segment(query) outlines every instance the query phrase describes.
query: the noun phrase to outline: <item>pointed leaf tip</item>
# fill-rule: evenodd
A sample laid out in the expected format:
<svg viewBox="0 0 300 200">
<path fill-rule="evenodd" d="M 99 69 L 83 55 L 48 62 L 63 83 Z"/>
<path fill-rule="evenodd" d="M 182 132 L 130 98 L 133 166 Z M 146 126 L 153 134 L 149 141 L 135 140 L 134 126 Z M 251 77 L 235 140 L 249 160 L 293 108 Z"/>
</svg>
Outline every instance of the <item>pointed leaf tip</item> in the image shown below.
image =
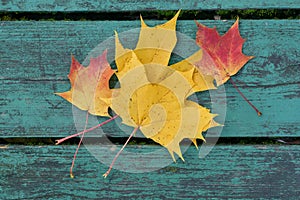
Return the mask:
<svg viewBox="0 0 300 200">
<path fill-rule="evenodd" d="M 179 10 L 173 18 L 165 23 L 161 25 L 158 26 L 166 29 L 174 30 L 175 32 L 177 20 L 179 16 L 181 10 Z"/>
<path fill-rule="evenodd" d="M 146 23 L 144 21 L 142 15 L 140 15 L 141 27 L 142 28 L 147 28 L 148 27 Z"/>
<path fill-rule="evenodd" d="M 116 38 L 118 35 L 118 33 L 115 29 L 114 31 Z"/>
</svg>

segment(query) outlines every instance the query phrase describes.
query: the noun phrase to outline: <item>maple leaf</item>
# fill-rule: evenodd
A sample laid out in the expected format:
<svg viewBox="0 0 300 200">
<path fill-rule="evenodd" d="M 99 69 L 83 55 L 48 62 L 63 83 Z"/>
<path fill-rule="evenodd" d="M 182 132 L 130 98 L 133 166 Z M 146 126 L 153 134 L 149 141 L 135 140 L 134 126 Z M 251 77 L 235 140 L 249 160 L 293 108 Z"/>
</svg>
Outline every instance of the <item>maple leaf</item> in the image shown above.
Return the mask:
<svg viewBox="0 0 300 200">
<path fill-rule="evenodd" d="M 245 41 L 241 36 L 239 30 L 239 20 L 237 19 L 230 29 L 222 36 L 217 32 L 216 27 L 212 28 L 209 28 L 197 22 L 198 30 L 196 36 L 196 42 L 202 49 L 194 54 L 189 58 L 187 60 L 195 64 L 200 71 L 207 75 L 212 75 L 216 80 L 218 86 L 223 84 L 229 80 L 233 85 L 238 92 L 251 107 L 257 112 L 258 116 L 263 115 L 244 95 L 239 89 L 231 78 L 234 75 L 251 59 L 255 56 L 247 56 L 242 53 L 242 48 Z M 202 57 L 197 59 L 197 55 L 202 54 Z"/>
<path fill-rule="evenodd" d="M 90 63 L 88 67 L 82 66 L 72 55 L 72 61 L 68 77 L 70 81 L 71 85 L 71 90 L 61 93 L 55 93 L 62 97 L 77 107 L 82 110 L 87 111 L 85 125 L 84 130 L 79 134 L 82 134 L 73 158 L 72 164 L 70 170 L 70 175 L 72 179 L 74 176 L 72 172 L 78 151 L 83 140 L 84 135 L 87 131 L 88 118 L 89 114 L 107 117 L 111 117 L 109 116 L 108 109 L 111 105 L 112 91 L 109 87 L 109 80 L 114 73 L 106 59 L 107 51 L 104 51 L 102 54 L 95 58 L 90 58 Z M 75 134 L 56 141 L 56 145 L 68 139 L 79 135 Z M 98 127 L 108 122 L 113 120 L 116 116 L 111 118 L 105 122 L 100 124 Z M 88 129 L 92 130 L 93 128 Z"/>
<path fill-rule="evenodd" d="M 62 97 L 80 109 L 88 111 L 91 114 L 101 116 L 109 116 L 108 109 L 111 104 L 112 91 L 109 87 L 109 79 L 114 73 L 106 59 L 107 52 L 105 50 L 102 55 L 101 55 L 96 58 L 91 58 L 90 63 L 88 67 L 83 67 L 72 55 L 72 63 L 70 68 L 70 72 L 68 76 L 71 84 L 71 88 L 69 91 L 61 93 L 55 93 Z"/>
<path fill-rule="evenodd" d="M 225 83 L 229 78 L 237 73 L 248 61 L 255 56 L 247 56 L 242 53 L 242 47 L 245 41 L 240 35 L 238 25 L 240 20 L 236 20 L 236 21 L 228 31 L 222 36 L 217 32 L 216 27 L 212 28 L 209 28 L 197 22 L 198 29 L 196 37 L 196 41 L 198 45 L 202 48 L 203 52 L 203 56 L 199 63 L 196 63 L 197 67 L 199 67 L 203 73 L 209 74 L 214 76 L 218 85 Z"/>
<path fill-rule="evenodd" d="M 174 152 L 183 160 L 179 144 L 184 138 L 189 138 L 194 142 L 198 139 L 204 139 L 201 133 L 209 128 L 218 125 L 212 119 L 216 116 L 210 113 L 208 109 L 202 107 L 196 103 L 187 100 L 187 97 L 197 91 L 214 88 L 213 83 L 213 78 L 210 76 L 204 76 L 190 63 L 183 61 L 170 67 L 168 64 L 172 51 L 177 41 L 175 28 L 179 11 L 174 18 L 164 24 L 152 28 L 147 26 L 141 17 L 141 29 L 138 43 L 134 50 L 124 48 L 116 35 L 116 53 L 115 58 L 117 69 L 116 74 L 120 82 L 120 88 L 117 93 L 113 98 L 112 109 L 121 117 L 124 124 L 140 129 L 143 134 L 147 137 L 167 148 L 175 161 Z"/>
</svg>

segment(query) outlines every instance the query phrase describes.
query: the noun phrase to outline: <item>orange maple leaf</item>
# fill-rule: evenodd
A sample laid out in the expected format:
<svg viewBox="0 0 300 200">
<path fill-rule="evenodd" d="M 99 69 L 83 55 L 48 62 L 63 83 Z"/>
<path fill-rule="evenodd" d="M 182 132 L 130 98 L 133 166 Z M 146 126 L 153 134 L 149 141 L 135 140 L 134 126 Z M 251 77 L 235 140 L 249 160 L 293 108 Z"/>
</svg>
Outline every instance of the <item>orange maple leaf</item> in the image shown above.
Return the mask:
<svg viewBox="0 0 300 200">
<path fill-rule="evenodd" d="M 203 52 L 203 58 L 195 64 L 200 70 L 206 74 L 215 76 L 216 81 L 218 86 L 224 84 L 229 78 L 237 73 L 248 61 L 255 56 L 247 56 L 242 53 L 242 46 L 245 41 L 240 35 L 238 24 L 240 20 L 236 20 L 232 27 L 222 36 L 217 32 L 216 27 L 212 28 L 209 28 L 197 22 L 198 29 L 196 37 L 196 41 L 198 45 L 202 48 Z"/>
<path fill-rule="evenodd" d="M 82 66 L 72 55 L 72 61 L 68 77 L 70 81 L 71 85 L 71 90 L 61 93 L 55 93 L 62 97 L 77 107 L 82 110 L 87 111 L 86 120 L 85 126 L 79 143 L 74 155 L 71 168 L 70 169 L 70 175 L 72 179 L 74 176 L 72 172 L 77 154 L 83 139 L 84 135 L 87 131 L 87 126 L 89 113 L 93 115 L 104 116 L 110 117 L 108 110 L 112 103 L 112 91 L 109 87 L 109 81 L 114 72 L 107 61 L 106 54 L 107 56 L 107 51 L 104 51 L 101 55 L 95 58 L 90 58 L 90 63 L 88 67 Z M 111 118 L 105 122 L 100 124 L 100 126 L 113 120 L 116 116 Z M 58 140 L 56 144 L 57 144 L 67 139 L 65 138 L 61 140 Z"/>
<path fill-rule="evenodd" d="M 88 111 L 91 114 L 101 116 L 109 116 L 108 109 L 111 105 L 112 90 L 109 87 L 109 80 L 114 73 L 107 61 L 106 56 L 107 52 L 105 50 L 103 54 L 95 58 L 90 58 L 90 63 L 88 67 L 83 67 L 72 55 L 72 63 L 70 68 L 70 72 L 68 76 L 71 84 L 71 88 L 69 91 L 61 93 L 55 93 L 62 97 L 80 109 Z"/>
</svg>

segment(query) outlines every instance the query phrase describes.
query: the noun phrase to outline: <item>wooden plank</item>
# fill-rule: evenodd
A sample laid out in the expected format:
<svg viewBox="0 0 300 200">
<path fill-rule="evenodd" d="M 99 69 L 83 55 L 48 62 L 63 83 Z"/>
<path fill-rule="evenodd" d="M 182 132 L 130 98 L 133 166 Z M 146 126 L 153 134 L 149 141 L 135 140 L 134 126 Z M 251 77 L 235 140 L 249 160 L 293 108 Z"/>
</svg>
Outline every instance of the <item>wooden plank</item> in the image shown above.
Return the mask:
<svg viewBox="0 0 300 200">
<path fill-rule="evenodd" d="M 82 62 L 87 54 L 96 46 L 104 40 L 113 36 L 113 30 L 121 32 L 140 27 L 138 21 L 99 21 L 97 22 L 2 22 L 0 32 L 0 48 L 0 66 L 2 70 L 1 79 L 0 137 L 61 137 L 75 132 L 71 105 L 53 94 L 55 92 L 69 90 L 69 83 L 67 78 L 70 62 L 70 53 L 72 53 Z M 227 113 L 225 126 L 222 133 L 224 137 L 245 136 L 255 137 L 264 136 L 300 136 L 300 124 L 298 114 L 300 110 L 299 58 L 300 48 L 296 41 L 300 41 L 299 30 L 299 20 L 242 20 L 240 27 L 242 36 L 248 38 L 245 44 L 244 53 L 257 56 L 247 64 L 234 79 L 249 99 L 263 111 L 263 117 L 257 117 L 255 112 L 247 105 L 230 84 L 226 84 L 227 104 Z M 192 38 L 195 37 L 196 27 L 193 21 L 178 21 L 178 31 Z M 215 24 L 222 33 L 232 25 L 233 21 L 201 21 L 211 27 Z M 107 127 L 106 132 L 114 136 L 124 136 L 116 124 Z M 210 102 L 208 92 L 201 99 L 201 103 L 209 106 Z M 162 21 L 151 21 L 150 24 L 158 24 Z"/>
<path fill-rule="evenodd" d="M 56 83 L 51 82 L 39 83 L 11 84 L 4 82 L 5 89 L 1 92 L 5 98 L 3 102 L 1 121 L 1 137 L 60 137 L 69 135 L 78 132 L 74 127 L 74 121 L 73 117 L 80 119 L 72 114 L 72 106 L 52 93 L 53 87 Z M 298 85 L 281 86 L 277 86 L 276 90 L 259 88 L 251 92 L 244 93 L 256 104 L 263 108 L 263 116 L 258 118 L 255 113 L 236 92 L 231 85 L 227 85 L 227 112 L 225 125 L 221 137 L 261 137 L 266 136 L 270 137 L 281 136 L 299 136 L 299 118 L 297 118 L 299 109 L 299 98 L 295 98 L 285 97 L 285 95 L 292 94 L 300 89 Z M 124 133 L 117 126 L 125 127 L 118 122 L 109 124 L 104 127 L 105 133 L 116 137 L 126 136 L 129 132 Z M 209 98 L 206 96 L 202 101 L 209 101 Z M 15 100 L 17 94 L 23 94 Z M 89 127 L 97 125 L 95 123 L 91 123 Z M 82 124 L 85 120 L 81 116 Z M 36 88 L 36 84 L 41 87 Z M 260 99 L 256 97 L 260 95 Z M 286 104 L 290 104 L 287 108 Z"/>
<path fill-rule="evenodd" d="M 130 0 L 126 1 L 118 0 L 108 1 L 86 0 L 65 1 L 49 0 L 31 0 L 27 1 L 19 0 L 2 0 L 0 6 L 0 11 L 59 11 L 63 12 L 68 11 L 103 11 L 107 12 L 122 11 L 133 11 L 156 10 L 176 10 L 180 9 L 187 10 L 193 10 L 228 9 L 242 9 L 257 8 L 261 9 L 276 8 L 300 8 L 299 1 L 291 0 L 279 1 L 281 0 L 270 0 L 266 2 L 258 0 L 254 0 L 250 1 L 246 0 L 238 0 L 234 1 L 230 0 L 219 0 L 201 1 L 187 0 L 183 1 L 179 0 L 175 0 L 163 2 L 157 0 L 145 1 L 147 0 L 141 1 Z"/>
<path fill-rule="evenodd" d="M 150 172 L 136 173 L 130 173 L 117 170 L 113 170 L 107 179 L 103 179 L 102 175 L 108 168 L 99 161 L 85 149 L 81 149 L 76 162 L 74 179 L 69 178 L 69 169 L 76 146 L 10 146 L 0 149 L 0 191 L 3 199 L 47 199 L 51 198 L 60 199 L 113 199 L 117 198 L 146 199 L 164 199 L 168 198 L 177 199 L 199 199 L 204 198 L 227 199 L 239 198 L 248 199 L 298 199 L 300 192 L 300 159 L 300 145 L 282 146 L 278 145 L 272 146 L 244 146 L 215 146 L 209 155 L 202 159 L 198 159 L 198 153 L 192 146 L 184 155 L 186 162 L 179 161 L 153 172 L 151 167 L 162 160 L 158 159 L 151 164 L 141 166 L 136 157 L 131 160 L 122 159 L 122 153 L 116 163 L 120 167 L 123 161 L 122 169 L 150 170 Z M 139 155 L 146 151 L 146 146 L 127 146 L 127 150 L 135 151 Z M 148 150 L 155 151 L 162 147 L 154 146 L 147 146 Z M 110 162 L 111 158 L 106 161 Z"/>
</svg>

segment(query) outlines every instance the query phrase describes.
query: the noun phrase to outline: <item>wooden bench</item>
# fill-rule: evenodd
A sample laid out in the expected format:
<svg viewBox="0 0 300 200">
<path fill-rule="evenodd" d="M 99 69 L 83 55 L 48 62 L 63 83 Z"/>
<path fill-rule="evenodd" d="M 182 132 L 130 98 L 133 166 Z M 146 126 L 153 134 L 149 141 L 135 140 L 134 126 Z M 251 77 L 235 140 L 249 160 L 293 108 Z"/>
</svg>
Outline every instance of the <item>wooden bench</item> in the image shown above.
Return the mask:
<svg viewBox="0 0 300 200">
<path fill-rule="evenodd" d="M 224 199 L 246 198 L 298 199 L 300 194 L 300 145 L 287 145 L 276 143 L 276 138 L 300 138 L 300 75 L 299 64 L 300 46 L 300 21 L 295 19 L 266 20 L 240 19 L 240 29 L 242 37 L 247 38 L 244 48 L 244 54 L 256 56 L 234 78 L 247 97 L 262 111 L 263 115 L 259 118 L 255 113 L 238 94 L 230 84 L 225 84 L 227 99 L 227 112 L 225 124 L 221 136 L 228 142 L 216 145 L 206 157 L 199 159 L 199 152 L 191 146 L 184 154 L 185 162 L 179 161 L 153 171 L 151 165 L 135 166 L 134 161 L 129 159 L 123 168 L 150 171 L 142 173 L 129 173 L 114 169 L 108 178 L 102 178 L 102 174 L 107 170 L 107 166 L 95 158 L 90 149 L 97 149 L 98 144 L 90 144 L 89 149 L 81 148 L 75 166 L 75 179 L 69 178 L 69 168 L 77 145 L 53 145 L 54 140 L 77 132 L 73 120 L 72 105 L 52 93 L 68 90 L 70 86 L 67 76 L 69 70 L 71 53 L 81 62 L 101 42 L 114 35 L 114 29 L 121 33 L 140 26 L 139 11 L 201 10 L 208 11 L 220 10 L 263 9 L 300 9 L 299 0 L 274 0 L 266 1 L 254 0 L 174 1 L 170 2 L 121 0 L 106 1 L 86 0 L 67 1 L 41 0 L 32 1 L 14 0 L 1 0 L 0 11 L 7 15 L 21 13 L 29 15 L 57 14 L 72 13 L 90 13 L 102 15 L 120 14 L 115 20 L 75 21 L 0 21 L 0 64 L 1 68 L 0 119 L 0 166 L 0 199 L 130 199 L 203 199 L 207 198 Z M 184 20 L 178 19 L 177 31 L 194 39 L 197 28 L 193 19 Z M 199 21 L 209 27 L 216 26 L 222 34 L 233 24 L 233 20 L 216 20 L 211 19 Z M 143 153 L 144 149 L 155 151 L 163 150 L 162 146 L 138 143 L 125 147 L 130 151 Z M 114 124 L 106 127 L 112 138 L 125 137 L 119 129 Z M 123 21 L 120 12 L 124 14 L 137 13 L 136 20 Z M 147 24 L 153 25 L 161 23 L 166 20 L 146 19 Z M 268 138 L 276 144 L 258 142 L 261 138 Z M 227 141 L 236 141 L 245 139 L 246 144 L 231 144 Z M 255 145 L 247 143 L 249 137 L 258 141 Z M 43 144 L 38 144 L 35 139 L 39 139 Z M 111 158 L 107 157 L 107 163 L 111 162 Z M 32 145 L 29 141 L 35 141 Z"/>
</svg>

